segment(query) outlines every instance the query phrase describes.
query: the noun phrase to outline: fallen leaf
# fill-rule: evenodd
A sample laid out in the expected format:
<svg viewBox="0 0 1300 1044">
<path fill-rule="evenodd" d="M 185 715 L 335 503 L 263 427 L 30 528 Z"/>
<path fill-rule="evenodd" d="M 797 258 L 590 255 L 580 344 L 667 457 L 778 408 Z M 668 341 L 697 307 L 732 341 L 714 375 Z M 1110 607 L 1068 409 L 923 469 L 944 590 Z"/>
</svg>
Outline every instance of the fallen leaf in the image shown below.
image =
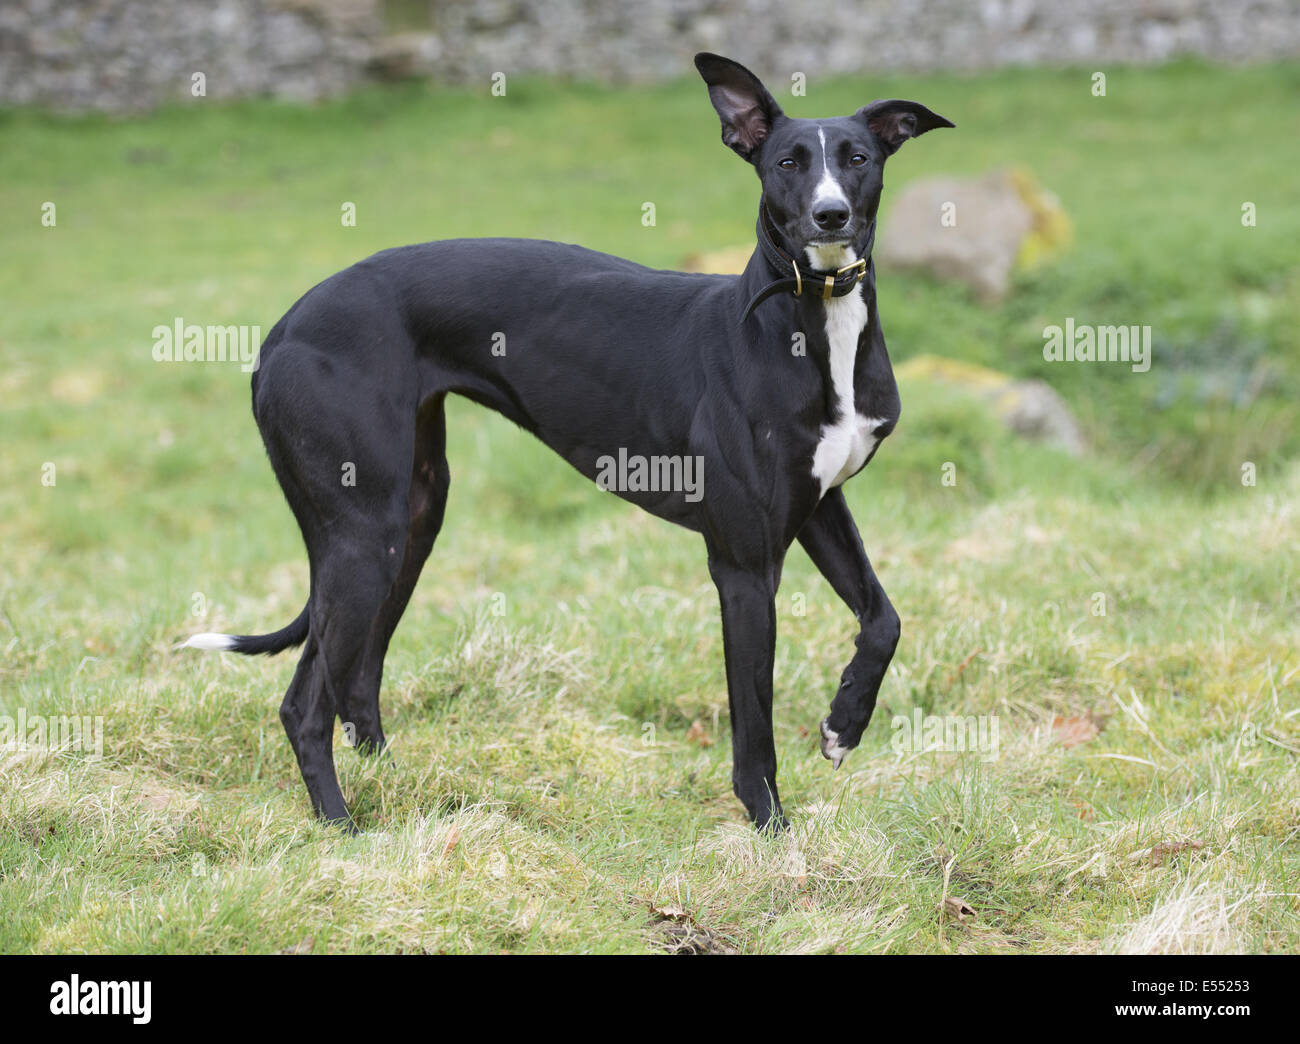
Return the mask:
<svg viewBox="0 0 1300 1044">
<path fill-rule="evenodd" d="M 734 949 L 711 931 L 697 924 L 685 908 L 672 904 L 661 904 L 649 899 L 643 899 L 654 918 L 655 946 L 670 953 L 682 954 L 735 953 Z"/>
<path fill-rule="evenodd" d="M 1087 716 L 1074 716 L 1068 717 L 1055 716 L 1051 725 L 1053 737 L 1063 747 L 1070 748 L 1091 740 L 1098 735 L 1099 730 L 1095 722 Z"/>
<path fill-rule="evenodd" d="M 943 902 L 943 910 L 958 921 L 964 923 L 968 920 L 972 920 L 978 917 L 977 911 L 962 898 L 948 895 Z"/>
<path fill-rule="evenodd" d="M 450 829 L 443 845 L 440 855 L 440 860 L 446 858 L 458 843 L 460 836 L 460 831 L 458 827 L 453 824 Z"/>
<path fill-rule="evenodd" d="M 950 688 L 957 679 L 975 658 L 983 652 L 983 648 L 976 648 L 969 653 L 961 662 L 952 674 L 948 677 L 946 685 Z"/>
<path fill-rule="evenodd" d="M 687 742 L 693 742 L 702 747 L 708 747 L 712 745 L 714 741 L 712 737 L 708 735 L 706 728 L 700 720 L 696 719 L 692 723 L 685 737 Z"/>
<path fill-rule="evenodd" d="M 1156 843 L 1151 849 L 1137 852 L 1129 857 L 1131 861 L 1147 860 L 1152 868 L 1161 865 L 1166 858 L 1186 850 L 1198 850 L 1205 847 L 1205 843 L 1198 840 L 1191 841 L 1165 842 Z"/>
</svg>

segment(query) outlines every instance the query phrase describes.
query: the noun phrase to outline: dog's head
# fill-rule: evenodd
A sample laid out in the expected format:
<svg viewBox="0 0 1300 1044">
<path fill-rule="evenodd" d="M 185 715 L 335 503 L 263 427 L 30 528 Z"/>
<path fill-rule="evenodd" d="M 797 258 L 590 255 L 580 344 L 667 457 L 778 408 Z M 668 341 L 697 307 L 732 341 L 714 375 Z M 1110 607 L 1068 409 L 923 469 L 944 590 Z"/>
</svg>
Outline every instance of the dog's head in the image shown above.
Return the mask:
<svg viewBox="0 0 1300 1044">
<path fill-rule="evenodd" d="M 936 128 L 956 126 L 917 102 L 887 99 L 870 103 L 851 116 L 819 119 L 788 118 L 758 78 L 741 65 L 711 53 L 699 53 L 694 58 L 722 124 L 722 141 L 756 168 L 768 212 L 792 253 L 805 255 L 813 267 L 827 271 L 857 259 L 865 249 L 881 198 L 883 164 L 906 140 Z"/>
</svg>

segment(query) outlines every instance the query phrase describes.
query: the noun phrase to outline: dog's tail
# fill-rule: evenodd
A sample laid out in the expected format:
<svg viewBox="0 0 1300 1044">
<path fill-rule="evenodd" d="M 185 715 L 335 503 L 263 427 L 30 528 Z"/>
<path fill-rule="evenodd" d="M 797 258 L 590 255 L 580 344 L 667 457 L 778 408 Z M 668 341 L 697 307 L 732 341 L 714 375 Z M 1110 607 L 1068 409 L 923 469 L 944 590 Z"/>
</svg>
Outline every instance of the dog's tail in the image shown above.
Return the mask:
<svg viewBox="0 0 1300 1044">
<path fill-rule="evenodd" d="M 305 606 L 294 622 L 278 631 L 263 635 L 231 635 L 215 633 L 201 633 L 192 636 L 176 648 L 195 648 L 205 650 L 232 651 L 249 655 L 278 653 L 289 647 L 302 644 L 307 637 L 309 625 L 309 608 Z"/>
</svg>

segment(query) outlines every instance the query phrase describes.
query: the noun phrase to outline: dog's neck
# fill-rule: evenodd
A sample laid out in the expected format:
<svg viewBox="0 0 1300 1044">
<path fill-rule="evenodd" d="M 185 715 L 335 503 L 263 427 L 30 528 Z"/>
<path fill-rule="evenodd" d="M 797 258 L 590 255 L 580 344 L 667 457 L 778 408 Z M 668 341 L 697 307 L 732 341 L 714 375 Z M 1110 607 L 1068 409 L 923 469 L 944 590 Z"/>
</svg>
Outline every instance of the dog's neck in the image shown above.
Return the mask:
<svg viewBox="0 0 1300 1044">
<path fill-rule="evenodd" d="M 769 298 L 787 291 L 797 298 L 800 311 L 812 306 L 814 301 L 825 302 L 861 291 L 869 300 L 874 296 L 874 270 L 871 259 L 875 230 L 874 216 L 869 225 L 860 251 L 853 245 L 829 244 L 808 246 L 801 257 L 796 254 L 773 224 L 761 202 L 756 230 L 758 246 L 742 279 L 740 289 L 747 303 L 742 316 L 746 319 Z"/>
</svg>

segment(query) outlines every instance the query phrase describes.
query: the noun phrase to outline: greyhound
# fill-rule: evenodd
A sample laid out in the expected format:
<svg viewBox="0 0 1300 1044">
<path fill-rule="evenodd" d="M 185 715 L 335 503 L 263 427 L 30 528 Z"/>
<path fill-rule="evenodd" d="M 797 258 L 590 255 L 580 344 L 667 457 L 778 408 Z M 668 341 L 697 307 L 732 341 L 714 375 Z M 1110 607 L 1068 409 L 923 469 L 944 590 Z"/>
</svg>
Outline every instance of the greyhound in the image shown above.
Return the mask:
<svg viewBox="0 0 1300 1044">
<path fill-rule="evenodd" d="M 385 250 L 325 280 L 300 298 L 268 334 L 252 379 L 253 410 L 270 462 L 302 532 L 311 565 L 308 604 L 287 628 L 259 636 L 194 635 L 187 646 L 259 655 L 306 643 L 279 712 L 317 816 L 355 831 L 332 761 L 335 717 L 350 725 L 358 750 L 372 754 L 385 748 L 378 697 L 387 647 L 442 525 L 449 484 L 443 402 L 454 393 L 493 409 L 537 437 L 582 473 L 656 516 L 702 534 L 720 606 L 733 747 L 733 790 L 759 830 L 786 826 L 777 786 L 772 710 L 777 593 L 785 554 L 796 538 L 859 622 L 856 649 L 820 726 L 821 753 L 837 767 L 862 738 L 900 634 L 900 622 L 866 555 L 840 486 L 866 465 L 899 419 L 899 399 L 878 316 L 871 253 L 885 161 L 908 139 L 953 123 L 913 101 L 877 100 L 850 116 L 826 119 L 788 118 L 756 75 L 729 59 L 703 52 L 694 59 L 721 122 L 723 142 L 754 167 L 762 186 L 755 251 L 741 276 L 663 272 L 567 243 L 501 238 L 441 241 Z M 611 460 L 629 455 L 678 466 L 659 470 L 669 481 L 609 477 Z M 700 483 L 681 482 L 681 461 L 698 462 Z"/>
</svg>

